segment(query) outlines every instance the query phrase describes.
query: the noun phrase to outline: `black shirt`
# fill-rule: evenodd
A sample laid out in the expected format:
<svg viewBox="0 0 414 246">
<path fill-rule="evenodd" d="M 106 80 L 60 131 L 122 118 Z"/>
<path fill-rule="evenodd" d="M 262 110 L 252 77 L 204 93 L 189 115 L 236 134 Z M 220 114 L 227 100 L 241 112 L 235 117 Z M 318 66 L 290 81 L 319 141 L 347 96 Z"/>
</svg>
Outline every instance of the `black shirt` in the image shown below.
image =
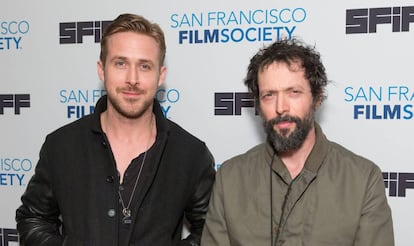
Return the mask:
<svg viewBox="0 0 414 246">
<path fill-rule="evenodd" d="M 143 166 L 138 182 L 136 186 L 134 196 L 136 196 L 140 188 L 140 185 L 145 182 L 146 172 L 147 169 L 145 167 L 150 165 L 153 163 L 153 159 L 154 153 L 160 152 L 160 146 L 158 138 L 156 141 L 147 151 L 146 157 L 144 152 L 137 157 L 133 159 L 127 168 L 124 174 L 123 181 L 119 186 L 120 195 L 122 196 L 124 206 L 127 207 L 130 200 L 133 200 L 131 196 L 133 190 L 136 182 L 136 180 L 141 168 L 141 164 Z M 138 212 L 135 204 L 131 202 L 129 208 L 131 212 L 131 217 L 126 219 L 122 212 L 123 208 L 121 198 L 119 198 L 119 211 L 117 211 L 118 215 L 119 227 L 119 245 L 129 245 L 122 241 L 127 239 L 129 235 L 134 223 L 133 218 L 140 218 L 133 215 Z M 144 155 L 146 160 L 143 162 Z"/>
</svg>

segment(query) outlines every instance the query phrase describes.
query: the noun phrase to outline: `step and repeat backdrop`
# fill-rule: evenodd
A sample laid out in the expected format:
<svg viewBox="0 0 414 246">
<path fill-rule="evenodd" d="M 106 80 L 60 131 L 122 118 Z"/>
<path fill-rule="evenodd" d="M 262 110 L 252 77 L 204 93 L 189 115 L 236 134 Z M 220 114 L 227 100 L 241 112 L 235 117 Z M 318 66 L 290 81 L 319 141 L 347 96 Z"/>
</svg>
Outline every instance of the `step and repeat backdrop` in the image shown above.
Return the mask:
<svg viewBox="0 0 414 246">
<path fill-rule="evenodd" d="M 164 114 L 206 142 L 215 157 L 217 168 L 225 160 L 248 149 L 264 140 L 260 117 L 255 115 L 254 102 L 243 83 L 250 57 L 260 48 L 282 37 L 298 37 L 317 48 L 321 54 L 330 80 L 327 93 L 328 97 L 317 116 L 328 138 L 372 160 L 382 168 L 387 195 L 393 214 L 396 246 L 414 246 L 412 230 L 414 226 L 414 159 L 413 151 L 414 83 L 414 1 L 375 0 L 328 1 L 324 0 L 304 1 L 272 1 L 268 0 L 240 1 L 175 0 L 169 1 L 154 0 L 150 1 L 126 0 L 57 1 L 47 0 L 23 2 L 7 0 L 2 2 L 0 10 L 0 137 L 0 246 L 17 245 L 18 237 L 14 218 L 16 209 L 37 162 L 39 150 L 47 133 L 92 112 L 97 99 L 105 93 L 97 75 L 96 65 L 99 54 L 99 43 L 103 29 L 109 22 L 123 12 L 140 14 L 152 21 L 159 23 L 165 32 L 167 45 L 167 81 L 155 96 L 160 100 Z"/>
</svg>

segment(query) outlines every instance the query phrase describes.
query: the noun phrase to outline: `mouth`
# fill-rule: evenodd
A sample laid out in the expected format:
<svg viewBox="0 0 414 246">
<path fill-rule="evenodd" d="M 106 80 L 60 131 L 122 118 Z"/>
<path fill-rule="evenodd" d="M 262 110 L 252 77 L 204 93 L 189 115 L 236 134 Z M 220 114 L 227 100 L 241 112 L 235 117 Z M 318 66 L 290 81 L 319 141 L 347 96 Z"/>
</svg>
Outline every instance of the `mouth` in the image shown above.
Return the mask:
<svg viewBox="0 0 414 246">
<path fill-rule="evenodd" d="M 279 128 L 283 128 L 281 129 L 285 128 L 288 128 L 294 124 L 296 122 L 290 121 L 281 121 L 277 123 L 275 123 L 275 127 L 276 126 Z"/>
<path fill-rule="evenodd" d="M 135 91 L 124 91 L 123 94 L 129 96 L 137 96 L 141 94 L 142 93 L 139 93 Z"/>
<path fill-rule="evenodd" d="M 145 94 L 145 92 L 146 91 L 135 88 L 129 88 L 127 89 L 123 89 L 121 93 L 126 96 L 133 97 L 140 96 Z"/>
<path fill-rule="evenodd" d="M 297 123 L 293 117 L 289 116 L 286 116 L 282 117 L 278 117 L 272 120 L 273 126 L 273 130 L 277 132 L 281 135 L 283 136 L 287 136 L 291 131 L 293 131 L 296 126 L 296 122 Z"/>
</svg>

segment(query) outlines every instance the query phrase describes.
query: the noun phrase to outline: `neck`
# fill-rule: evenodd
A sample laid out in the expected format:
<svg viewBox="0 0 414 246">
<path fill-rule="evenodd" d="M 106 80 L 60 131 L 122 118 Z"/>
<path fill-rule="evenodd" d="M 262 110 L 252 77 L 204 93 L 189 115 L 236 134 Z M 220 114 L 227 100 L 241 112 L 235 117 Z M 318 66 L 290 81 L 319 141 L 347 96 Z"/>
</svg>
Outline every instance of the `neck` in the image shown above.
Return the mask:
<svg viewBox="0 0 414 246">
<path fill-rule="evenodd" d="M 150 110 L 144 113 L 141 117 L 134 119 L 130 119 L 122 116 L 114 112 L 108 108 L 109 109 L 101 114 L 101 122 L 103 131 L 108 135 L 123 142 L 131 142 L 139 140 L 151 136 L 154 128 L 151 126 L 154 126 L 153 121 L 155 121 L 155 117 Z"/>
<path fill-rule="evenodd" d="M 111 116 L 110 111 L 106 111 L 101 114 L 101 121 L 102 129 L 106 135 L 110 144 L 112 153 L 113 153 L 118 171 L 120 175 L 120 182 L 122 183 L 124 173 L 127 168 L 133 159 L 149 149 L 155 141 L 156 135 L 156 130 L 155 117 L 152 113 L 143 117 L 138 120 L 122 119 Z"/>
<path fill-rule="evenodd" d="M 315 129 L 314 127 L 309 131 L 308 135 L 303 143 L 299 149 L 292 151 L 279 154 L 280 159 L 281 159 L 287 168 L 293 180 L 300 172 L 301 172 L 310 153 L 311 152 L 316 141 L 316 136 Z"/>
</svg>

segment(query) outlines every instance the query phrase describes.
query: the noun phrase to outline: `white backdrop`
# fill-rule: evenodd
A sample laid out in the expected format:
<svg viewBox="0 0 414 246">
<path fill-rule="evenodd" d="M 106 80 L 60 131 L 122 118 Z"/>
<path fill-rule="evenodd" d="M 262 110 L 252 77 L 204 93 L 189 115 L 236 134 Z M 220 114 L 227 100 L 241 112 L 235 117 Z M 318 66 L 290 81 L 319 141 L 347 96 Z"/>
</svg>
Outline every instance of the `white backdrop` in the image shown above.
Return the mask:
<svg viewBox="0 0 414 246">
<path fill-rule="evenodd" d="M 263 141 L 263 133 L 259 117 L 255 115 L 243 81 L 250 58 L 258 49 L 282 36 L 298 36 L 308 43 L 316 45 L 321 54 L 331 83 L 328 87 L 328 98 L 318 114 L 318 119 L 329 138 L 374 161 L 383 169 L 388 198 L 393 214 L 396 246 L 413 246 L 414 167 L 411 141 L 414 137 L 412 126 L 414 114 L 414 84 L 412 72 L 414 48 L 414 1 L 387 0 L 363 1 L 352 0 L 339 2 L 322 0 L 306 1 L 242 1 L 171 0 L 134 1 L 120 0 L 60 1 L 46 0 L 26 2 L 3 0 L 0 9 L 0 198 L 0 246 L 17 245 L 14 216 L 21 196 L 36 164 L 39 150 L 46 134 L 60 126 L 91 112 L 96 101 L 103 92 L 96 70 L 99 51 L 100 32 L 104 24 L 124 12 L 140 14 L 160 24 L 166 33 L 168 74 L 166 85 L 157 93 L 167 116 L 206 142 L 215 157 L 218 166 L 225 160 Z"/>
</svg>

